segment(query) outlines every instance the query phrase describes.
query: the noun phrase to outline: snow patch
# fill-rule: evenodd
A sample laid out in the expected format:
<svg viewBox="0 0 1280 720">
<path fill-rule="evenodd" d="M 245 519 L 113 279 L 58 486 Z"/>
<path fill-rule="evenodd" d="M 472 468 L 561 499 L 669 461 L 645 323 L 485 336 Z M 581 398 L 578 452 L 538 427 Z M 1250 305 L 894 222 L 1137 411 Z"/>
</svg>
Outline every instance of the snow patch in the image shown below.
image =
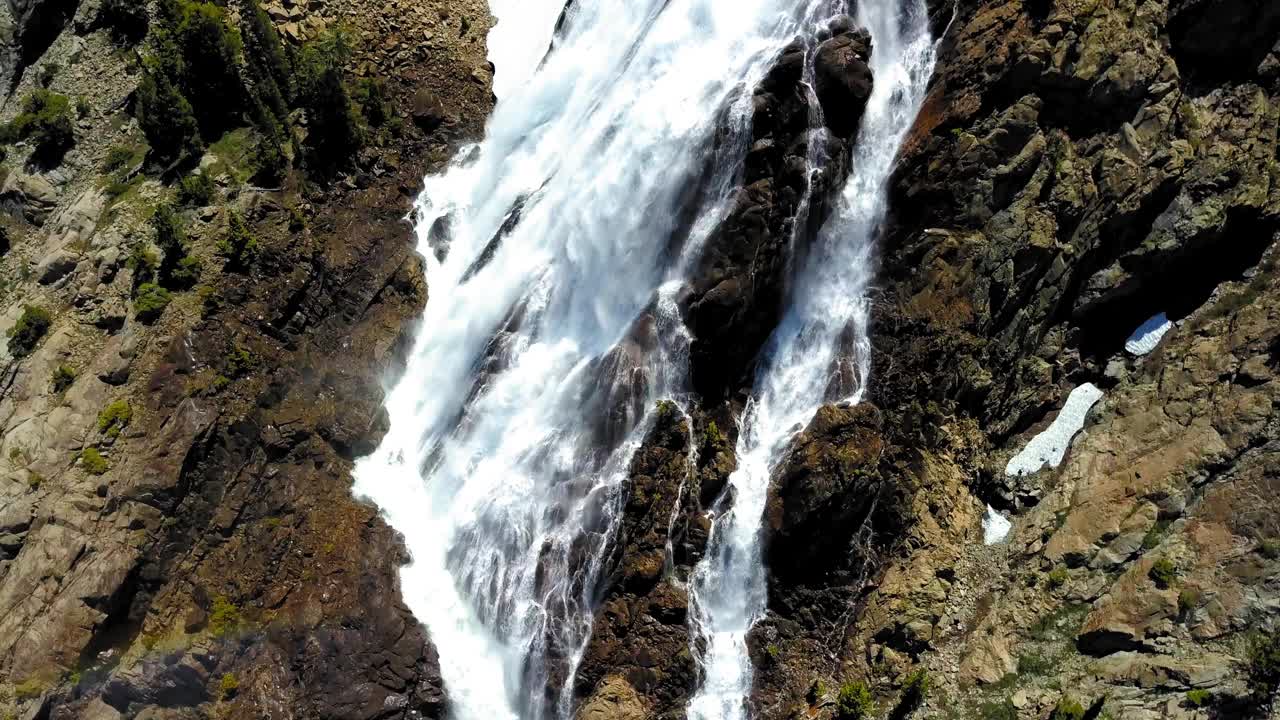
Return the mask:
<svg viewBox="0 0 1280 720">
<path fill-rule="evenodd" d="M 1021 452 L 1011 458 L 1006 467 L 1006 475 L 1011 476 L 1029 475 L 1047 466 L 1056 468 L 1062 461 L 1073 438 L 1083 427 L 1087 414 L 1103 396 L 1103 392 L 1091 383 L 1085 383 L 1072 391 L 1058 416 L 1048 428 L 1034 437 Z"/>
<path fill-rule="evenodd" d="M 1168 319 L 1166 314 L 1162 312 L 1149 319 L 1137 328 L 1127 341 L 1125 345 L 1125 350 L 1132 355 L 1138 357 L 1144 356 L 1152 352 L 1167 332 L 1173 327 L 1173 323 Z"/>
<path fill-rule="evenodd" d="M 994 509 L 991 505 L 987 505 L 987 511 L 983 521 L 984 543 L 989 546 L 1002 542 L 1007 536 L 1011 528 L 1011 522 Z"/>
</svg>

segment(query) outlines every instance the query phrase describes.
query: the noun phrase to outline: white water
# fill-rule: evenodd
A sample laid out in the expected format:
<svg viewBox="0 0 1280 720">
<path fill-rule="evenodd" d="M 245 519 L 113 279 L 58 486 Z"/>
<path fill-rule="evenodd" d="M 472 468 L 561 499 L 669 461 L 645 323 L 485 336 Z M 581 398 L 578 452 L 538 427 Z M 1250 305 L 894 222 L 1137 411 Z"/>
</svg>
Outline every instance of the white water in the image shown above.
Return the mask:
<svg viewBox="0 0 1280 720">
<path fill-rule="evenodd" d="M 428 178 L 417 207 L 419 247 L 426 259 L 431 296 L 403 377 L 387 396 L 392 428 L 379 449 L 356 468 L 356 493 L 374 500 L 405 539 L 413 560 L 401 573 L 403 595 L 438 647 L 454 720 L 532 720 L 569 715 L 571 679 L 589 636 L 603 550 L 614 534 L 624 473 L 656 399 L 683 393 L 688 338 L 675 311 L 675 299 L 703 241 L 722 215 L 744 154 L 751 91 L 782 47 L 829 9 L 829 0 L 580 0 L 551 52 L 532 73 L 498 69 L 502 90 L 483 142 L 467 149 L 444 175 Z M 504 24 L 549 36 L 561 8 L 538 1 L 499 15 Z M 528 63 L 541 52 L 531 45 L 492 57 Z M 862 313 L 857 287 L 850 286 L 836 312 Z M 730 132 L 715 156 L 711 141 L 729 106 Z M 691 180 L 704 170 L 704 193 L 690 200 Z M 691 201 L 697 221 L 687 228 L 676 224 Z M 801 304 L 801 320 L 815 307 Z"/>
<path fill-rule="evenodd" d="M 935 58 L 923 0 L 862 0 L 859 4 L 859 22 L 871 31 L 874 45 L 871 60 L 875 83 L 856 146 L 850 177 L 835 216 L 829 220 L 794 289 L 791 309 L 775 332 L 752 399 L 742 419 L 737 449 L 738 469 L 730 478 L 732 504 L 714 523 L 708 554 L 694 573 L 695 631 L 705 643 L 702 685 L 691 703 L 689 716 L 696 720 L 739 720 L 748 716 L 746 700 L 751 688 L 753 671 L 747 652 L 747 633 L 766 611 L 767 591 L 760 530 L 770 478 L 796 431 L 809 423 L 822 403 L 835 391 L 854 403 L 860 399 L 869 371 L 868 311 L 867 292 L 872 276 L 875 239 L 885 212 L 885 186 L 899 148 L 922 103 Z M 840 380 L 851 368 L 853 372 L 853 388 Z"/>
</svg>

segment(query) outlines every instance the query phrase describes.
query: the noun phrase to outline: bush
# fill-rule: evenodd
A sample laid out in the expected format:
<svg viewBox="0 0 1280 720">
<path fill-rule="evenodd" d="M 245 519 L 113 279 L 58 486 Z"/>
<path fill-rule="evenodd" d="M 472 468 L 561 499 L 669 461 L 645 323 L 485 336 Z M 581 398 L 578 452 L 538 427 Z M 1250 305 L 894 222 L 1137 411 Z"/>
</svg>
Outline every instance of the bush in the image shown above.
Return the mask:
<svg viewBox="0 0 1280 720">
<path fill-rule="evenodd" d="M 392 110 L 389 94 L 387 90 L 385 81 L 379 78 L 363 78 L 357 82 L 352 97 L 354 101 L 361 109 L 362 114 L 370 127 L 377 128 L 381 127 L 390 119 Z"/>
<path fill-rule="evenodd" d="M 1079 702 L 1072 698 L 1068 697 L 1064 697 L 1059 702 L 1050 715 L 1048 720 L 1083 720 L 1085 713 L 1085 709 Z"/>
<path fill-rule="evenodd" d="M 242 216 L 237 212 L 231 211 L 229 217 L 227 235 L 217 242 L 216 251 L 227 260 L 227 267 L 232 270 L 242 272 L 248 269 L 256 258 L 260 250 L 260 246 L 257 239 L 250 231 Z"/>
<path fill-rule="evenodd" d="M 1048 584 L 1051 589 L 1055 589 L 1064 585 L 1069 578 L 1068 570 L 1063 566 L 1056 566 L 1048 575 Z"/>
<path fill-rule="evenodd" d="M 262 108 L 257 119 L 261 130 L 268 123 L 285 123 L 288 115 L 287 97 L 292 93 L 292 71 L 282 43 L 274 25 L 257 0 L 248 0 L 241 16 L 247 70 L 251 78 L 256 104 Z"/>
<path fill-rule="evenodd" d="M 223 700 L 228 699 L 234 696 L 239 686 L 238 678 L 232 673 L 226 673 L 221 678 L 219 685 L 220 695 Z"/>
<path fill-rule="evenodd" d="M 226 10 L 213 3 L 194 0 L 161 0 L 157 9 L 160 25 L 152 65 L 168 77 L 191 104 L 203 136 L 216 137 L 234 125 L 244 111 L 243 92 L 238 70 L 242 47 L 240 36 L 228 23 Z"/>
<path fill-rule="evenodd" d="M 1174 584 L 1177 578 L 1177 569 L 1173 562 L 1166 558 L 1160 558 L 1154 562 L 1148 574 L 1150 578 L 1156 585 L 1159 589 L 1166 589 Z"/>
<path fill-rule="evenodd" d="M 203 144 L 192 105 L 169 77 L 156 69 L 149 69 L 144 75 L 137 92 L 136 117 L 156 156 L 160 161 L 171 162 L 196 154 L 202 149 Z"/>
<path fill-rule="evenodd" d="M 139 242 L 133 247 L 125 265 L 133 271 L 133 281 L 135 292 L 143 285 L 155 282 L 158 278 L 160 258 L 156 252 L 145 242 Z"/>
<path fill-rule="evenodd" d="M 183 205 L 195 207 L 205 207 L 211 203 L 215 192 L 215 187 L 212 179 L 205 171 L 201 170 L 195 173 L 183 177 L 179 185 L 179 198 Z"/>
<path fill-rule="evenodd" d="M 46 683 L 37 678 L 31 678 L 14 686 L 13 691 L 13 698 L 20 701 L 30 700 L 41 696 L 48 687 Z"/>
<path fill-rule="evenodd" d="M 194 286 L 199 279 L 202 269 L 200 261 L 196 258 L 189 255 L 189 246 L 181 216 L 170 205 L 161 205 L 156 211 L 151 220 L 151 224 L 156 233 L 156 244 L 163 253 L 155 274 L 156 282 L 163 288 L 177 290 L 185 290 Z"/>
<path fill-rule="evenodd" d="M 171 293 L 159 285 L 152 283 L 145 283 L 139 287 L 137 295 L 134 300 L 134 308 L 137 319 L 145 324 L 152 323 L 160 317 L 172 299 Z"/>
<path fill-rule="evenodd" d="M 117 400 L 110 404 L 100 412 L 97 421 L 97 429 L 111 438 L 118 438 L 122 432 L 130 423 L 132 419 L 132 409 L 126 400 Z"/>
<path fill-rule="evenodd" d="M 1275 694 L 1280 685 L 1280 632 L 1261 633 L 1250 640 L 1248 651 L 1247 681 L 1249 689 L 1257 704 L 1265 708 L 1270 708 Z"/>
<path fill-rule="evenodd" d="M 1179 593 L 1178 604 L 1180 613 L 1186 614 L 1192 611 L 1199 603 L 1201 598 L 1201 594 L 1199 590 L 1192 588 L 1186 588 Z"/>
<path fill-rule="evenodd" d="M 99 23 L 108 29 L 113 37 L 118 43 L 131 45 L 141 41 L 146 35 L 150 24 L 146 9 L 146 4 L 137 0 L 104 0 L 98 16 Z"/>
<path fill-rule="evenodd" d="M 909 674 L 903 684 L 901 697 L 894 713 L 894 717 L 906 717 L 922 706 L 930 686 L 930 680 L 927 670 L 920 668 Z"/>
<path fill-rule="evenodd" d="M 837 698 L 836 716 L 837 720 L 863 720 L 874 716 L 877 708 L 868 687 L 864 682 L 858 681 L 844 684 L 839 691 Z"/>
<path fill-rule="evenodd" d="M 309 166 L 322 173 L 330 173 L 348 165 L 351 159 L 365 142 L 360 123 L 343 78 L 343 67 L 350 57 L 350 45 L 346 34 L 341 31 L 332 31 L 305 46 L 298 61 L 299 93 L 300 104 L 307 110 L 309 129 L 307 138 Z"/>
<path fill-rule="evenodd" d="M 100 476 L 106 473 L 109 468 L 107 460 L 101 455 L 100 451 L 95 448 L 90 447 L 83 450 L 80 455 L 81 464 L 84 470 L 91 475 Z"/>
<path fill-rule="evenodd" d="M 220 637 L 224 636 L 232 632 L 240 625 L 240 609 L 225 596 L 219 594 L 213 601 L 209 616 L 208 628 L 213 635 Z"/>
<path fill-rule="evenodd" d="M 1010 699 L 1006 698 L 1002 700 L 985 702 L 979 709 L 980 717 L 984 720 L 1018 720 L 1018 714 Z"/>
<path fill-rule="evenodd" d="M 1259 552 L 1265 557 L 1272 560 L 1280 558 L 1280 539 L 1271 538 L 1260 541 L 1259 548 Z"/>
<path fill-rule="evenodd" d="M 48 311 L 38 306 L 25 305 L 22 314 L 15 325 L 9 332 L 8 350 L 15 357 L 24 357 L 32 353 L 40 341 L 47 333 L 52 323 L 52 318 Z"/>
<path fill-rule="evenodd" d="M 1210 704 L 1212 699 L 1212 695 L 1209 691 L 1201 689 L 1195 689 L 1187 692 L 1185 697 L 1187 705 L 1193 708 L 1203 708 Z"/>
<path fill-rule="evenodd" d="M 76 372 L 69 366 L 65 364 L 61 364 L 52 372 L 50 382 L 51 388 L 54 393 L 60 394 L 64 392 L 72 386 L 77 377 Z"/>
<path fill-rule="evenodd" d="M 40 88 L 30 93 L 24 98 L 22 110 L 8 126 L 4 134 L 11 140 L 30 140 L 34 142 L 35 154 L 39 161 L 56 165 L 65 153 L 74 143 L 74 127 L 70 100 L 65 96 Z"/>
</svg>

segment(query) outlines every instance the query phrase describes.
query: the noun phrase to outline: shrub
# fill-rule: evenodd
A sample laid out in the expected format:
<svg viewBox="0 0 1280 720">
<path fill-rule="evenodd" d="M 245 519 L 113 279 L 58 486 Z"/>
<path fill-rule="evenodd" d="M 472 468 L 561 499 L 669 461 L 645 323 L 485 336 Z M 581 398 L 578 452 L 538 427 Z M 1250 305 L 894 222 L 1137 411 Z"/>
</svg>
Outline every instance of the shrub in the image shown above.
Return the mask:
<svg viewBox="0 0 1280 720">
<path fill-rule="evenodd" d="M 926 669 L 921 668 L 910 673 L 904 681 L 900 700 L 895 712 L 895 717 L 905 717 L 922 705 L 930 687 L 930 679 Z"/>
<path fill-rule="evenodd" d="M 239 378 L 248 374 L 256 364 L 256 360 L 252 354 L 247 350 L 236 345 L 228 354 L 226 360 L 226 368 L 224 374 L 230 378 Z"/>
<path fill-rule="evenodd" d="M 234 271 L 244 271 L 248 269 L 256 258 L 260 250 L 260 246 L 257 239 L 250 231 L 242 216 L 237 212 L 231 211 L 229 215 L 228 229 L 224 238 L 218 241 L 216 248 L 217 252 L 227 260 L 227 267 Z"/>
<path fill-rule="evenodd" d="M 104 0 L 99 13 L 98 20 L 101 25 L 107 28 L 118 43 L 132 45 L 142 40 L 148 32 L 149 20 L 145 4 L 136 0 Z"/>
<path fill-rule="evenodd" d="M 1069 578 L 1068 570 L 1063 566 L 1058 566 L 1049 572 L 1047 577 L 1049 586 L 1052 590 L 1064 585 Z"/>
<path fill-rule="evenodd" d="M 1032 675 L 1042 675 L 1053 669 L 1054 663 L 1051 659 L 1041 654 L 1033 652 L 1030 652 L 1019 656 L 1017 670 L 1019 674 Z"/>
<path fill-rule="evenodd" d="M 117 400 L 110 404 L 100 412 L 97 421 L 97 429 L 111 438 L 117 438 L 130 423 L 132 419 L 132 409 L 126 400 Z"/>
<path fill-rule="evenodd" d="M 71 104 L 67 97 L 44 89 L 38 89 L 28 94 L 23 101 L 22 110 L 9 125 L 5 135 L 14 140 L 33 140 L 38 161 L 56 164 L 74 142 L 74 129 Z"/>
<path fill-rule="evenodd" d="M 84 470 L 91 475 L 100 476 L 106 473 L 109 467 L 107 460 L 103 457 L 98 449 L 90 447 L 83 450 L 80 455 L 81 464 Z"/>
<path fill-rule="evenodd" d="M 155 282 L 158 278 L 160 259 L 157 253 L 145 242 L 140 242 L 132 248 L 126 264 L 133 272 L 133 282 L 135 290 L 146 284 Z"/>
<path fill-rule="evenodd" d="M 183 177 L 179 185 L 179 198 L 183 205 L 197 207 L 208 206 L 213 199 L 215 188 L 212 178 L 205 171 L 201 170 Z"/>
<path fill-rule="evenodd" d="M 232 673 L 225 673 L 221 678 L 219 685 L 220 695 L 222 699 L 228 699 L 234 696 L 239 686 L 238 678 Z"/>
<path fill-rule="evenodd" d="M 1148 574 L 1151 580 L 1161 589 L 1166 589 L 1174 584 L 1177 578 L 1177 569 L 1173 562 L 1166 558 L 1160 558 L 1154 562 Z"/>
<path fill-rule="evenodd" d="M 50 382 L 52 391 L 55 393 L 61 394 L 71 387 L 77 376 L 74 370 L 69 366 L 65 364 L 60 364 L 52 373 Z"/>
<path fill-rule="evenodd" d="M 198 153 L 203 145 L 192 105 L 167 75 L 155 69 L 149 69 L 144 75 L 137 90 L 136 116 L 139 124 L 158 159 L 168 162 Z"/>
<path fill-rule="evenodd" d="M 350 56 L 350 45 L 346 34 L 340 30 L 330 32 L 305 46 L 298 61 L 299 97 L 301 106 L 306 109 L 309 123 L 309 132 L 307 137 L 309 166 L 322 173 L 330 173 L 346 166 L 363 144 L 364 138 L 358 118 L 343 78 L 343 68 Z"/>
<path fill-rule="evenodd" d="M 1187 705 L 1194 708 L 1201 708 L 1209 705 L 1212 699 L 1212 695 L 1209 691 L 1201 689 L 1194 689 L 1187 692 L 1185 697 Z"/>
<path fill-rule="evenodd" d="M 1259 705 L 1267 708 L 1271 707 L 1272 699 L 1280 685 L 1280 632 L 1272 632 L 1257 635 L 1250 640 L 1248 651 L 1247 679 L 1250 692 Z"/>
<path fill-rule="evenodd" d="M 8 349 L 13 357 L 24 357 L 32 353 L 40 341 L 47 333 L 52 323 L 52 318 L 48 311 L 39 306 L 25 305 L 22 314 L 9 333 Z"/>
<path fill-rule="evenodd" d="M 19 701 L 23 701 L 36 698 L 42 695 L 47 688 L 46 683 L 37 678 L 31 678 L 14 686 L 13 691 L 13 698 Z"/>
<path fill-rule="evenodd" d="M 227 635 L 239 626 L 241 618 L 239 608 L 224 595 L 218 595 L 213 601 L 209 617 L 208 628 L 213 635 L 220 637 Z"/>
<path fill-rule="evenodd" d="M 391 104 L 385 81 L 379 78 L 363 78 L 356 83 L 352 97 L 370 127 L 377 128 L 382 127 L 391 117 Z"/>
<path fill-rule="evenodd" d="M 862 720 L 873 717 L 876 711 L 876 706 L 868 687 L 864 682 L 857 681 L 843 684 L 837 697 L 836 720 Z"/>
<path fill-rule="evenodd" d="M 1185 614 L 1191 612 L 1199 603 L 1201 598 L 1201 594 L 1199 590 L 1192 588 L 1185 588 L 1179 593 L 1178 604 L 1180 613 Z"/>
<path fill-rule="evenodd" d="M 1269 559 L 1276 559 L 1280 558 L 1280 539 L 1271 538 L 1260 541 L 1259 548 L 1259 552 L 1265 557 Z"/>
<path fill-rule="evenodd" d="M 243 92 L 238 71 L 242 45 L 240 35 L 228 25 L 226 10 L 213 3 L 194 0 L 161 0 L 157 8 L 160 25 L 152 65 L 168 77 L 191 104 L 202 133 L 207 137 L 215 137 L 234 125 L 243 111 Z"/>
<path fill-rule="evenodd" d="M 1018 715 L 1017 710 L 1012 703 L 1010 699 L 1006 698 L 1002 700 L 985 702 L 979 709 L 981 720 L 1018 720 Z"/>
<path fill-rule="evenodd" d="M 171 301 L 172 295 L 168 290 L 154 283 L 144 283 L 138 289 L 138 293 L 134 300 L 134 307 L 136 316 L 139 321 L 149 324 L 158 319 Z"/>
<path fill-rule="evenodd" d="M 156 272 L 156 279 L 161 287 L 183 290 L 194 286 L 199 278 L 201 267 L 198 259 L 189 256 L 189 246 L 181 216 L 170 205 L 161 205 L 156 211 L 151 220 L 151 224 L 156 233 L 156 244 L 163 253 Z"/>
<path fill-rule="evenodd" d="M 1085 713 L 1085 708 L 1077 701 L 1073 698 L 1067 697 L 1063 697 L 1058 703 L 1050 715 L 1048 720 L 1083 720 Z"/>
</svg>

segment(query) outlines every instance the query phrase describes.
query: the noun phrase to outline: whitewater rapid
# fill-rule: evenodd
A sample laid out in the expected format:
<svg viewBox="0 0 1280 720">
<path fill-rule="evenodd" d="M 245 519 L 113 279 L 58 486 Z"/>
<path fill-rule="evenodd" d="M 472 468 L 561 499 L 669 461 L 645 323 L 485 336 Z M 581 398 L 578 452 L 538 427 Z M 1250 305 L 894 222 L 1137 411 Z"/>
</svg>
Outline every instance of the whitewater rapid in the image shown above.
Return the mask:
<svg viewBox="0 0 1280 720">
<path fill-rule="evenodd" d="M 770 480 L 797 429 L 806 426 L 824 401 L 859 402 L 868 380 L 870 357 L 868 289 L 873 278 L 875 241 L 886 210 L 886 184 L 901 143 L 919 111 L 933 68 L 935 53 L 923 0 L 860 0 L 858 21 L 871 31 L 874 86 L 855 147 L 851 173 L 834 215 L 828 220 L 792 289 L 791 306 L 768 344 L 754 392 L 741 420 L 737 446 L 738 468 L 731 476 L 725 506 L 714 520 L 708 552 L 693 575 L 694 631 L 706 648 L 701 664 L 704 679 L 689 708 L 693 720 L 740 720 L 747 717 L 753 671 L 747 651 L 747 636 L 766 611 L 767 590 L 761 543 L 761 526 Z"/>
<path fill-rule="evenodd" d="M 490 35 L 497 103 L 482 142 L 463 148 L 445 173 L 427 178 L 414 215 L 431 295 L 401 377 L 387 392 L 391 428 L 376 452 L 357 463 L 355 493 L 375 501 L 405 540 L 413 561 L 400 572 L 403 596 L 439 651 L 452 720 L 537 720 L 572 716 L 572 679 L 590 634 L 605 553 L 616 533 L 626 471 L 658 399 L 690 400 L 686 375 L 689 338 L 676 305 L 705 240 L 723 218 L 747 150 L 752 91 L 783 47 L 841 11 L 833 0 L 575 0 L 558 30 L 563 3 L 545 0 L 493 0 L 499 22 Z M 786 439 L 778 428 L 809 416 L 826 393 L 820 367 L 837 355 L 835 337 L 850 327 L 865 346 L 865 298 L 874 228 L 883 210 L 882 185 L 918 97 L 930 44 L 914 11 L 898 28 L 889 0 L 865 0 L 861 13 L 874 34 L 876 83 L 843 207 L 795 289 L 793 307 L 773 340 L 768 367 L 743 423 L 737 505 L 716 522 L 712 551 L 696 576 L 696 637 L 707 637 L 706 678 L 689 712 L 697 718 L 737 718 L 750 684 L 750 667 L 729 662 L 765 604 L 758 548 L 752 545 L 769 470 Z M 853 354 L 865 378 L 866 348 Z M 729 557 L 736 547 L 747 551 L 736 566 Z"/>
</svg>

